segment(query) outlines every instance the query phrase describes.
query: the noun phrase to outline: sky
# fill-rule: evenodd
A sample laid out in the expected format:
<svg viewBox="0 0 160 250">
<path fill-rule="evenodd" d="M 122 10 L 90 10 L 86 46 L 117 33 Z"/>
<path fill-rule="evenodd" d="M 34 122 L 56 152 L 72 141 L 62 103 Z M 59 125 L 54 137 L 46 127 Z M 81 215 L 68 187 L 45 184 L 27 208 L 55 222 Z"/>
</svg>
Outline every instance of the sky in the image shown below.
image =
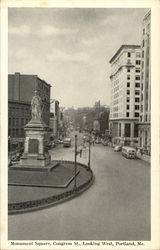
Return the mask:
<svg viewBox="0 0 160 250">
<path fill-rule="evenodd" d="M 140 9 L 127 9 L 123 8 L 119 9 L 105 8 L 9 8 L 8 17 L 8 73 L 13 75 L 16 71 L 22 74 L 36 74 L 52 86 L 51 91 L 51 98 L 59 100 L 60 106 L 67 107 L 76 107 L 93 106 L 96 101 L 100 100 L 102 105 L 110 105 L 110 66 L 109 61 L 122 44 L 141 44 L 142 21 L 144 16 L 148 11 L 148 9 L 138 8 Z"/>
</svg>

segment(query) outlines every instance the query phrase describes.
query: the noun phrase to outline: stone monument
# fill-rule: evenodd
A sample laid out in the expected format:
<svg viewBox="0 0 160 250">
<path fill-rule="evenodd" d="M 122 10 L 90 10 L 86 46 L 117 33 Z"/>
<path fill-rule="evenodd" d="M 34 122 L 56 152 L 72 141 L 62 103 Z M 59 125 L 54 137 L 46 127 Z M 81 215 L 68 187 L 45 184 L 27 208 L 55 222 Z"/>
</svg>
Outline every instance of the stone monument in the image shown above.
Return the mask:
<svg viewBox="0 0 160 250">
<path fill-rule="evenodd" d="M 48 136 L 48 132 L 49 128 L 42 119 L 42 111 L 43 107 L 41 97 L 37 94 L 36 90 L 35 93 L 32 99 L 31 104 L 32 117 L 30 121 L 24 128 L 26 134 L 25 138 L 24 151 L 23 155 L 20 160 L 20 167 L 29 168 L 39 169 L 44 168 L 49 166 L 51 162 L 51 158 L 48 152 L 47 148 L 47 144 L 48 140 L 47 141 Z"/>
</svg>

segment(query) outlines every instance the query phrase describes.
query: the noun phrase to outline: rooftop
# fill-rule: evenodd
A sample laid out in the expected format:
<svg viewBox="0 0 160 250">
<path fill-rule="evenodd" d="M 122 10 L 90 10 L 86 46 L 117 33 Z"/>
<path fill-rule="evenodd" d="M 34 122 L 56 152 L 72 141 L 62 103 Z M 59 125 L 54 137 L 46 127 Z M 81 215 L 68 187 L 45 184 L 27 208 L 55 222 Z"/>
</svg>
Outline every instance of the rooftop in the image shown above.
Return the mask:
<svg viewBox="0 0 160 250">
<path fill-rule="evenodd" d="M 123 44 L 125 45 L 121 45 L 121 46 L 110 60 L 109 63 L 112 63 L 119 53 L 124 49 L 137 49 L 142 47 L 139 45 L 129 45 Z"/>
</svg>

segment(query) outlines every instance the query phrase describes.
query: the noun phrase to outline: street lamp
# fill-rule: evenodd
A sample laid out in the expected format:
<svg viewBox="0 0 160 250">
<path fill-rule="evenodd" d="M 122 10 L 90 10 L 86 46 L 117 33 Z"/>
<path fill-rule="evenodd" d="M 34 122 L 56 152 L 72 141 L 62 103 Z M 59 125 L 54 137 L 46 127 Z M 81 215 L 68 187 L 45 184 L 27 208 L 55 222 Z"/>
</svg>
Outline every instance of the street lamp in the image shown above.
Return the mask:
<svg viewBox="0 0 160 250">
<path fill-rule="evenodd" d="M 90 131 L 89 138 L 89 151 L 88 164 L 88 170 L 90 170 L 90 160 L 91 146 L 91 133 Z"/>
<path fill-rule="evenodd" d="M 76 190 L 77 186 L 76 182 L 76 178 L 77 166 L 77 133 L 75 136 L 75 162 L 74 175 L 75 175 L 74 182 L 74 190 Z"/>
</svg>

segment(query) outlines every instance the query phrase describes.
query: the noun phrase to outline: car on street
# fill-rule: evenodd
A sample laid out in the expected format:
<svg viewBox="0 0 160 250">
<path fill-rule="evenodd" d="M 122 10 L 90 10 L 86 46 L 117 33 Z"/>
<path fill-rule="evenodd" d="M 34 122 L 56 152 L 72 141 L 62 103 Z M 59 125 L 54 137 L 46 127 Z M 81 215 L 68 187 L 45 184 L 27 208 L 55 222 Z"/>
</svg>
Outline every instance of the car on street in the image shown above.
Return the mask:
<svg viewBox="0 0 160 250">
<path fill-rule="evenodd" d="M 65 138 L 63 142 L 63 147 L 71 147 L 71 138 Z"/>
<path fill-rule="evenodd" d="M 102 140 L 102 145 L 107 146 L 108 146 L 108 141 L 106 140 Z"/>
<path fill-rule="evenodd" d="M 99 138 L 98 137 L 95 141 L 96 144 L 100 144 L 101 143 L 101 139 Z"/>
<path fill-rule="evenodd" d="M 117 152 L 121 151 L 122 150 L 122 146 L 121 145 L 117 145 L 114 147 L 114 151 Z"/>
</svg>

